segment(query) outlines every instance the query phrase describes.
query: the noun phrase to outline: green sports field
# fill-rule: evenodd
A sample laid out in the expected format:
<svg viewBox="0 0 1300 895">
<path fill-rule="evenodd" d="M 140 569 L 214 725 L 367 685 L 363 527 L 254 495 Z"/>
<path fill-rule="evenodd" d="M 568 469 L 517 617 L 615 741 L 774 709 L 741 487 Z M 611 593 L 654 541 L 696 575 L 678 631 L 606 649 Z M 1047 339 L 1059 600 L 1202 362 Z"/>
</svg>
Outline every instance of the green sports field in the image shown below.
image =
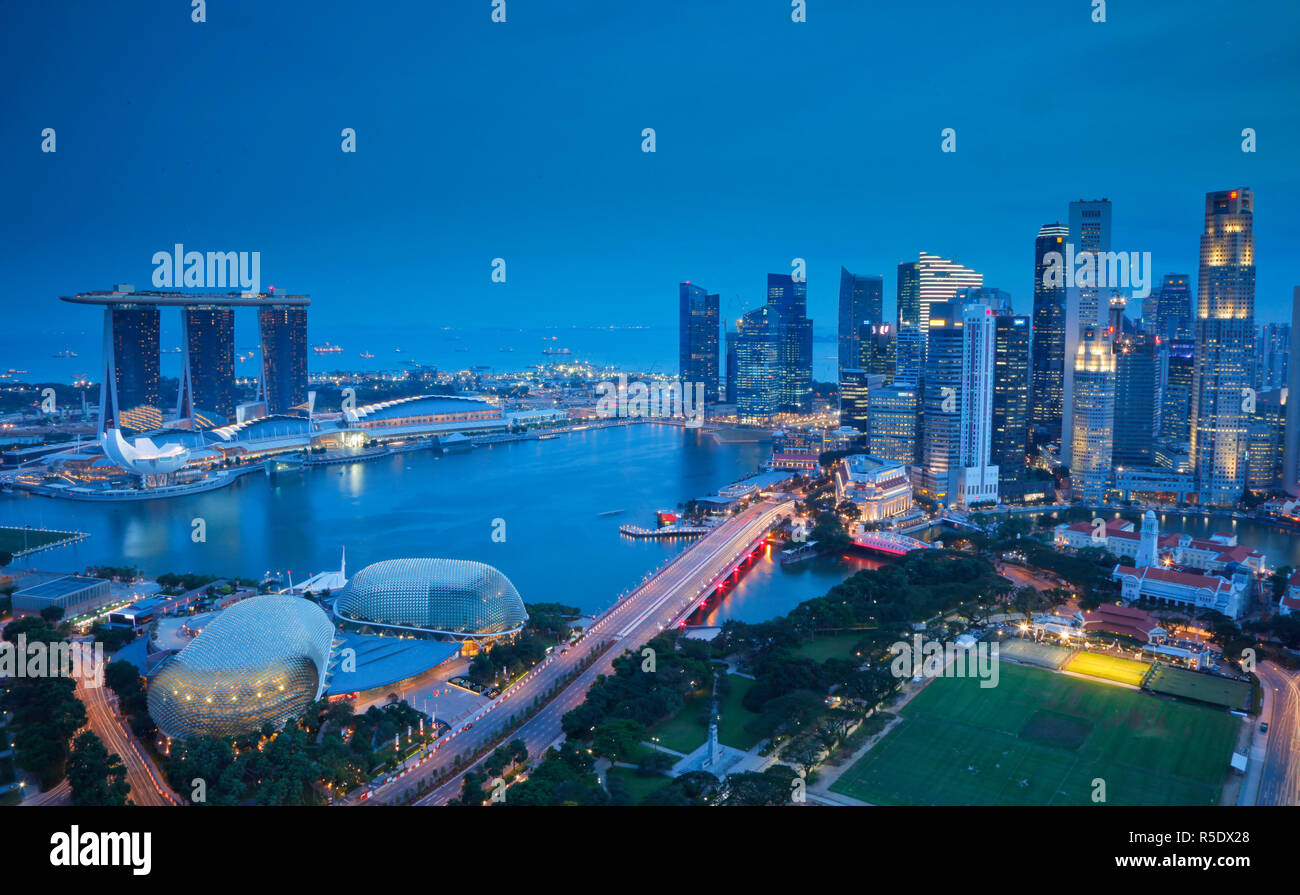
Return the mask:
<svg viewBox="0 0 1300 895">
<path fill-rule="evenodd" d="M 1221 710 L 1161 699 L 1150 694 L 1013 664 L 1001 664 L 998 686 L 982 689 L 975 678 L 936 678 L 902 710 L 904 720 L 831 787 L 833 791 L 874 804 L 956 805 L 1091 804 L 1095 778 L 1105 780 L 1107 804 L 1144 805 L 1216 805 L 1235 739 L 1237 719 Z"/>
<path fill-rule="evenodd" d="M 1220 705 L 1239 710 L 1250 709 L 1252 688 L 1250 683 L 1158 664 L 1146 686 L 1154 692 Z"/>
<path fill-rule="evenodd" d="M 1139 687 L 1152 664 L 1106 654 L 1085 651 L 1077 653 L 1063 668 L 1067 671 L 1113 681 Z"/>
</svg>

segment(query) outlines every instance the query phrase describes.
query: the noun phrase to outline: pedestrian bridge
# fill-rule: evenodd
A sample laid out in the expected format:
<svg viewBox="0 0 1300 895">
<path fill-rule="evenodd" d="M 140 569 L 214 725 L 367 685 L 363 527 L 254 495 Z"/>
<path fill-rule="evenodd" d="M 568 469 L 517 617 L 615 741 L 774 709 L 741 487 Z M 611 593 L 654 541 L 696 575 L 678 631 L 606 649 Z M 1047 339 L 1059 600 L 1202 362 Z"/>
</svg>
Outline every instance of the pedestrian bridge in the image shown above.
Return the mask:
<svg viewBox="0 0 1300 895">
<path fill-rule="evenodd" d="M 900 534 L 892 532 L 865 532 L 851 540 L 854 545 L 862 548 L 895 555 L 902 555 L 912 550 L 919 549 L 931 549 L 931 544 Z"/>
</svg>

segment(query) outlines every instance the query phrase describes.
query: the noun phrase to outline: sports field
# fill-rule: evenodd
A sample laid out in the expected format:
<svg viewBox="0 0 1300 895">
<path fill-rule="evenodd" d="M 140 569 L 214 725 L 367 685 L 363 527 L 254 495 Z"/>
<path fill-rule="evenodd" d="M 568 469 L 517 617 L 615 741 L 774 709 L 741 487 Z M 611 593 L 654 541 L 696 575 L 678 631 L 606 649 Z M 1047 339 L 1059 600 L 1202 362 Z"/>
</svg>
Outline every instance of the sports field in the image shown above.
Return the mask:
<svg viewBox="0 0 1300 895">
<path fill-rule="evenodd" d="M 830 789 L 873 804 L 956 805 L 1091 804 L 1095 779 L 1105 780 L 1107 804 L 1144 805 L 1215 805 L 1235 739 L 1237 719 L 1222 710 L 1161 699 L 1148 694 L 1048 671 L 1002 663 L 998 685 L 984 690 L 974 678 L 936 678 L 902 710 L 903 721 L 840 778 Z"/>
<path fill-rule="evenodd" d="M 1064 666 L 1064 670 L 1076 673 L 1113 681 L 1139 687 L 1152 664 L 1106 654 L 1081 651 Z"/>
<path fill-rule="evenodd" d="M 1163 665 L 1158 665 L 1147 685 L 1154 692 L 1200 701 L 1239 710 L 1250 709 L 1251 689 L 1250 683 Z"/>
</svg>

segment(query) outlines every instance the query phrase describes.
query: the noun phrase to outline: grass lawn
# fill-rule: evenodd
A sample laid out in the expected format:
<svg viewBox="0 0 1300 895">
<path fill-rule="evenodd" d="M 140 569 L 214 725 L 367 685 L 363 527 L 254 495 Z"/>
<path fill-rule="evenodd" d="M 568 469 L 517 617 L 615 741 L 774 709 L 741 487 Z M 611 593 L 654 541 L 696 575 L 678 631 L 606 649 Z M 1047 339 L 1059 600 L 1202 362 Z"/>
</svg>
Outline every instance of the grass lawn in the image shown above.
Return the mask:
<svg viewBox="0 0 1300 895">
<path fill-rule="evenodd" d="M 0 526 L 0 551 L 15 554 L 27 548 L 35 548 L 67 539 L 72 536 L 67 533 L 59 532 L 47 532 Z"/>
<path fill-rule="evenodd" d="M 608 774 L 611 778 L 616 777 L 622 780 L 625 784 L 634 804 L 640 804 L 647 796 L 669 784 L 673 778 L 666 775 L 642 776 L 633 769 L 619 767 L 609 768 Z"/>
<path fill-rule="evenodd" d="M 748 751 L 762 738 L 746 731 L 744 726 L 757 716 L 742 704 L 743 697 L 755 683 L 753 679 L 730 674 L 728 679 L 732 691 L 721 701 L 718 737 L 720 744 Z"/>
<path fill-rule="evenodd" d="M 1237 731 L 1237 719 L 1222 710 L 1157 698 L 1148 693 L 1124 689 L 1038 669 L 1004 663 L 997 687 L 980 688 L 975 678 L 936 678 L 902 710 L 903 721 L 831 787 L 834 791 L 875 804 L 951 805 L 1092 804 L 1093 779 L 1105 780 L 1107 804 L 1144 805 L 1216 805 Z"/>
<path fill-rule="evenodd" d="M 1239 710 L 1248 710 L 1251 706 L 1252 687 L 1250 683 L 1163 665 L 1157 665 L 1148 684 L 1149 689 L 1155 692 L 1209 703 Z"/>
<path fill-rule="evenodd" d="M 675 715 L 650 728 L 650 736 L 658 739 L 659 745 L 671 750 L 687 754 L 705 743 L 708 737 L 708 724 L 701 714 L 707 712 L 710 696 L 706 694 L 688 697 L 680 711 Z"/>
<path fill-rule="evenodd" d="M 811 658 L 821 663 L 832 658 L 850 658 L 850 652 L 857 643 L 871 632 L 865 631 L 860 632 L 849 632 L 821 635 L 802 645 L 796 650 L 797 654 Z"/>
<path fill-rule="evenodd" d="M 1076 673 L 1136 686 L 1141 684 L 1151 664 L 1131 659 L 1099 653 L 1081 651 L 1064 666 L 1064 670 Z"/>
</svg>

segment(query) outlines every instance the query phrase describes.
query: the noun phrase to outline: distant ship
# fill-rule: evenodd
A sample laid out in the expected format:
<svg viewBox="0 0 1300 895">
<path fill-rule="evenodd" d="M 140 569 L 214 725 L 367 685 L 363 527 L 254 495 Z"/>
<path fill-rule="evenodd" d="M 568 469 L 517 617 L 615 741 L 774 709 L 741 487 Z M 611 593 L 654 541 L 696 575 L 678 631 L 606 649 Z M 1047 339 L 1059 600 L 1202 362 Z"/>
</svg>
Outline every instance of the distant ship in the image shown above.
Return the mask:
<svg viewBox="0 0 1300 895">
<path fill-rule="evenodd" d="M 548 356 L 558 355 L 565 356 L 572 354 L 571 349 L 564 347 L 560 348 L 547 348 L 542 351 L 543 355 Z"/>
<path fill-rule="evenodd" d="M 327 342 L 323 345 L 313 346 L 313 350 L 317 355 L 335 354 L 342 353 L 343 349 L 341 346 L 335 345 Z"/>
<path fill-rule="evenodd" d="M 359 356 L 363 359 L 373 359 L 374 357 L 373 353 L 366 351 L 362 351 Z"/>
<path fill-rule="evenodd" d="M 180 347 L 176 347 L 169 349 L 160 349 L 160 354 L 180 354 L 182 350 Z"/>
<path fill-rule="evenodd" d="M 52 357 L 61 359 L 76 358 L 80 355 L 70 349 L 65 349 L 52 355 Z"/>
<path fill-rule="evenodd" d="M 503 347 L 499 348 L 499 352 L 514 352 L 515 349 L 512 347 Z"/>
</svg>

